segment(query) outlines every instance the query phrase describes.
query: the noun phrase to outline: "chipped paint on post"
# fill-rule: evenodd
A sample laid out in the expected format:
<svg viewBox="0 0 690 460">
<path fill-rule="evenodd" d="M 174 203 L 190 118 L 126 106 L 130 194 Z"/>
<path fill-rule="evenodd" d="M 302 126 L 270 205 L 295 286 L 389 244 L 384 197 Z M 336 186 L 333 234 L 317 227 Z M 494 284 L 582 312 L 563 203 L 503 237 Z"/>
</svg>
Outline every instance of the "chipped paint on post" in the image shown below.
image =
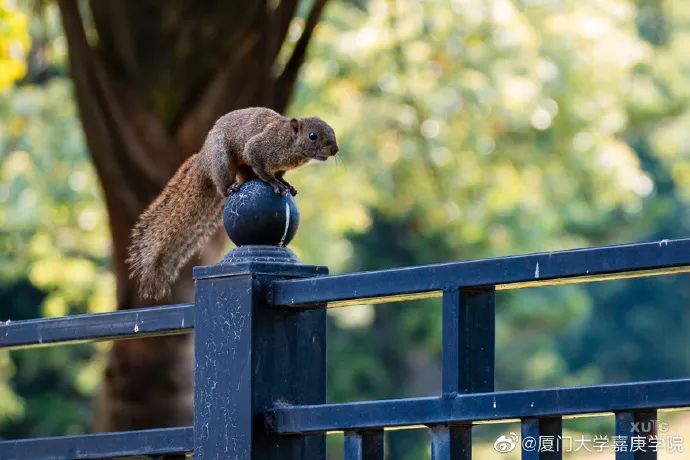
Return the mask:
<svg viewBox="0 0 690 460">
<path fill-rule="evenodd" d="M 279 400 L 289 404 L 317 404 L 325 402 L 326 365 L 325 358 L 326 310 L 284 311 L 270 308 L 267 303 L 267 287 L 277 278 L 313 276 L 324 268 L 279 262 L 259 266 L 248 264 L 221 264 L 196 270 L 195 371 L 195 441 L 194 459 L 199 460 L 233 459 L 246 460 L 308 460 L 325 458 L 325 437 L 321 435 L 304 437 L 282 437 L 269 432 L 262 422 L 264 412 Z M 272 265 L 276 274 L 270 274 Z"/>
<path fill-rule="evenodd" d="M 217 459 L 226 458 L 249 459 L 251 444 L 251 368 L 247 365 L 251 355 L 251 332 L 252 278 L 249 274 L 230 278 L 215 278 L 196 281 L 195 360 L 195 459 Z"/>
</svg>

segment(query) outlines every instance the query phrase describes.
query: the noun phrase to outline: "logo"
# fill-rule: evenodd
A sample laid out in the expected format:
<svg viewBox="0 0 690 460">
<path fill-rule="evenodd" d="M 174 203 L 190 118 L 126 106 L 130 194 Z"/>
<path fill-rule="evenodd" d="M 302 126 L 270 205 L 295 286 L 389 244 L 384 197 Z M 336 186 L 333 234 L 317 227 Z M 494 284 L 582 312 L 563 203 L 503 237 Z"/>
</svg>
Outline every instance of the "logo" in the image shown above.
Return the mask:
<svg viewBox="0 0 690 460">
<path fill-rule="evenodd" d="M 514 432 L 510 432 L 508 436 L 502 435 L 496 440 L 493 447 L 498 452 L 503 453 L 507 453 L 513 451 L 517 445 L 518 440 L 518 436 Z"/>
<path fill-rule="evenodd" d="M 645 422 L 631 422 L 631 433 L 637 433 L 654 434 L 657 432 L 665 433 L 669 431 L 669 424 L 666 422 L 661 422 L 657 420 L 649 420 Z"/>
</svg>

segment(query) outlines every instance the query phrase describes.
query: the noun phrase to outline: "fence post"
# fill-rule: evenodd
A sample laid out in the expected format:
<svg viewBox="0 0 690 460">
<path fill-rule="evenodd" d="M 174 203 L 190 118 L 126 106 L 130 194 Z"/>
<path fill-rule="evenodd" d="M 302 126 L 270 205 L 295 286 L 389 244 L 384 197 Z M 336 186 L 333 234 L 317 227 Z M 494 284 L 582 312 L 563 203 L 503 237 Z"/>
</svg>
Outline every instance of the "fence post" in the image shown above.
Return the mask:
<svg viewBox="0 0 690 460">
<path fill-rule="evenodd" d="M 299 215 L 291 197 L 278 197 L 266 183 L 253 181 L 243 185 L 239 192 L 229 198 L 225 207 L 224 220 L 228 235 L 244 244 L 229 252 L 222 262 L 213 266 L 195 268 L 196 291 L 195 348 L 195 386 L 194 459 L 199 460 L 222 459 L 259 460 L 325 460 L 325 435 L 275 437 L 267 431 L 264 421 L 264 411 L 281 402 L 293 404 L 317 404 L 325 402 L 326 390 L 326 309 L 298 311 L 277 310 L 268 305 L 267 299 L 272 280 L 299 277 L 309 277 L 327 273 L 325 267 L 302 265 L 288 248 L 268 244 L 287 244 L 294 234 Z"/>
</svg>

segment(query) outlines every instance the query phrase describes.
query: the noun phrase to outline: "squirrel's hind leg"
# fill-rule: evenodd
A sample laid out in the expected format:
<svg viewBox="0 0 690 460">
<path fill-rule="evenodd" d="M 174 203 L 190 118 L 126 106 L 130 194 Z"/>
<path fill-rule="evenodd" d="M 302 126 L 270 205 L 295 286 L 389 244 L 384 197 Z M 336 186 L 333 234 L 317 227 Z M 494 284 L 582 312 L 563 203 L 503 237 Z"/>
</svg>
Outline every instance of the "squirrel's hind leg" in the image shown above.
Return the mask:
<svg viewBox="0 0 690 460">
<path fill-rule="evenodd" d="M 202 152 L 206 164 L 210 166 L 209 175 L 217 191 L 220 196 L 228 196 L 237 191 L 234 187 L 239 187 L 239 184 L 235 185 L 237 176 L 237 162 L 232 156 L 225 152 L 220 151 L 216 148 L 216 150 L 211 150 Z M 205 144 L 204 149 L 211 149 L 218 146 L 216 145 L 206 146 Z"/>
<path fill-rule="evenodd" d="M 228 197 L 237 192 L 241 184 L 237 179 L 237 162 L 231 159 L 228 163 L 227 172 L 222 176 L 223 183 L 220 189 L 224 191 L 224 196 Z"/>
</svg>

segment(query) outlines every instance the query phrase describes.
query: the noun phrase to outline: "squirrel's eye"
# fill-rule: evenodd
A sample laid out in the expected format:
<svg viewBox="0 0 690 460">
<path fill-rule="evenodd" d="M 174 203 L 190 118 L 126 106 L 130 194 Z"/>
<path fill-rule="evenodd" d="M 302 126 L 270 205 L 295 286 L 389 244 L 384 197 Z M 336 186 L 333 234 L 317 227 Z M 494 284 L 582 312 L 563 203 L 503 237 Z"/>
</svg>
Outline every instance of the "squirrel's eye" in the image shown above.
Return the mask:
<svg viewBox="0 0 690 460">
<path fill-rule="evenodd" d="M 309 132 L 308 135 L 309 139 L 314 141 L 315 140 L 317 139 L 317 133 L 315 132 Z"/>
</svg>

